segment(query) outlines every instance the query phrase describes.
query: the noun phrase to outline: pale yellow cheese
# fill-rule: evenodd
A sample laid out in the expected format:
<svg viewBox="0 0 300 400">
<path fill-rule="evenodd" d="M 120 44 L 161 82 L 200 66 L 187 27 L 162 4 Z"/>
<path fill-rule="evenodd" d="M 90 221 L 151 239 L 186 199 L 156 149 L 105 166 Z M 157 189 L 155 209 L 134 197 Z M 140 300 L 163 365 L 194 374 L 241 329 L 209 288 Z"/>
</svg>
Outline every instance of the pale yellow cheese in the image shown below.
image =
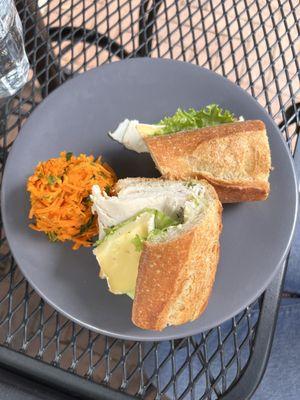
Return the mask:
<svg viewBox="0 0 300 400">
<path fill-rule="evenodd" d="M 136 127 L 137 130 L 142 137 L 154 135 L 153 134 L 156 132 L 161 128 L 164 127 L 159 125 L 142 124 L 138 124 Z"/>
<path fill-rule="evenodd" d="M 126 223 L 113 233 L 108 236 L 94 251 L 94 253 L 100 265 L 100 272 L 99 277 L 107 279 L 108 285 L 111 292 L 115 294 L 122 294 L 127 293 L 133 297 L 134 295 L 141 250 L 137 250 L 132 241 L 138 234 L 142 238 L 146 238 L 150 230 L 153 229 L 154 219 L 153 213 L 145 212 L 137 217 L 136 220 Z"/>
</svg>

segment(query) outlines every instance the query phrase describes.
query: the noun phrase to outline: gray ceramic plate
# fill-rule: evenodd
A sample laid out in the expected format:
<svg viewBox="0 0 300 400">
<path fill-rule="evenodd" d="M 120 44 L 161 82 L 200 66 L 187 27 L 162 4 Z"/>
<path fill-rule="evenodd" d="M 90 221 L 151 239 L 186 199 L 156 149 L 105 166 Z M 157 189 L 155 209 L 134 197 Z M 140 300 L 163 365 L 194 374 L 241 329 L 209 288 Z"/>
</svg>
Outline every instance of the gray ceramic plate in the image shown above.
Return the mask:
<svg viewBox="0 0 300 400">
<path fill-rule="evenodd" d="M 115 63 L 92 70 L 66 83 L 52 94 L 34 111 L 14 143 L 6 165 L 2 190 L 2 210 L 5 229 L 11 249 L 22 271 L 31 284 L 44 299 L 63 314 L 92 330 L 116 337 L 138 340 L 160 340 L 191 335 L 215 326 L 237 313 L 254 300 L 267 286 L 287 253 L 293 233 L 297 208 L 296 180 L 292 160 L 276 126 L 256 101 L 239 88 L 223 78 L 207 70 L 186 63 L 164 60 L 137 59 Z M 119 177 L 136 176 L 158 176 L 150 156 L 137 154 L 126 150 L 108 137 L 107 133 L 126 117 L 150 123 L 157 121 L 165 114 L 171 114 L 180 106 L 186 108 L 192 106 L 198 108 L 213 101 L 248 119 L 262 119 L 266 124 L 270 141 L 274 170 L 271 174 L 271 194 L 268 201 L 224 206 L 223 230 L 221 242 L 221 258 L 212 295 L 205 313 L 197 321 L 177 327 L 171 327 L 159 333 L 139 329 L 131 323 L 131 300 L 126 296 L 116 296 L 109 293 L 105 281 L 98 279 L 98 265 L 89 248 L 72 252 L 70 244 L 50 243 L 43 234 L 28 229 L 29 202 L 25 187 L 27 179 L 38 162 L 58 155 L 61 150 L 100 155 L 113 166 Z"/>
</svg>

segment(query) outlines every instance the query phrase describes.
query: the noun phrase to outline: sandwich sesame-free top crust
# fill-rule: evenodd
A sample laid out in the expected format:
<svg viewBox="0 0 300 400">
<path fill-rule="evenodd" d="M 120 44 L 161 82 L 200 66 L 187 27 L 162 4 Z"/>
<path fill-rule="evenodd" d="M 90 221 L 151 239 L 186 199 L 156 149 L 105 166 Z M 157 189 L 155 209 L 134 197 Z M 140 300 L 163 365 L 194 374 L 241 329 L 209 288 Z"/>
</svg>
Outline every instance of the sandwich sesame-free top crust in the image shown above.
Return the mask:
<svg viewBox="0 0 300 400">
<path fill-rule="evenodd" d="M 270 186 L 268 180 L 271 167 L 271 158 L 269 144 L 264 123 L 259 120 L 251 120 L 241 122 L 229 123 L 166 135 L 161 135 L 144 137 L 145 142 L 158 169 L 165 178 L 178 180 L 197 179 L 205 179 L 215 187 L 221 202 L 226 203 L 248 201 L 264 200 L 269 196 Z"/>
<path fill-rule="evenodd" d="M 170 325 L 179 325 L 196 319 L 205 310 L 214 283 L 220 251 L 219 238 L 222 227 L 221 215 L 222 207 L 214 188 L 204 180 L 199 182 L 205 189 L 205 205 L 198 220 L 183 231 L 159 242 L 145 242 L 140 259 L 132 312 L 132 320 L 135 325 L 144 329 L 161 330 Z"/>
</svg>

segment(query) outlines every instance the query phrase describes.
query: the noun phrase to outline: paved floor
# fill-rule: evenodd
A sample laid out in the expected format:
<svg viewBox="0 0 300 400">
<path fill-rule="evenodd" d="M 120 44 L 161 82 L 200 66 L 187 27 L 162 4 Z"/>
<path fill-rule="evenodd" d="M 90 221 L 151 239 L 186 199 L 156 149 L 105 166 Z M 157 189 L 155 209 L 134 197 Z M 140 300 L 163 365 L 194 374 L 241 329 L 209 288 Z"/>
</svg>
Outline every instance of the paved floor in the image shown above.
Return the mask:
<svg viewBox="0 0 300 400">
<path fill-rule="evenodd" d="M 228 1 L 213 0 L 209 1 L 181 0 L 177 1 L 165 0 L 159 11 L 155 29 L 152 56 L 175 58 L 198 63 L 224 75 L 247 89 L 250 77 L 246 70 L 252 69 L 251 77 L 254 82 L 253 86 L 254 94 L 259 95 L 265 82 L 268 87 L 269 98 L 272 99 L 286 83 L 282 70 L 288 66 L 290 78 L 297 72 L 295 65 L 289 65 L 293 55 L 289 43 L 293 40 L 296 54 L 300 53 L 300 44 L 297 26 L 300 16 L 291 12 L 288 2 L 284 2 L 272 1 Z M 73 0 L 62 1 L 56 0 L 47 1 L 41 0 L 41 12 L 46 16 L 47 24 L 55 26 L 59 24 L 92 29 L 96 26 L 99 33 L 104 35 L 109 31 L 110 40 L 118 40 L 129 52 L 137 48 L 137 39 L 138 23 L 132 25 L 132 21 L 138 21 L 140 0 L 99 1 L 87 0 L 83 1 Z M 69 47 L 62 59 L 62 65 L 68 65 L 74 71 L 84 71 L 108 60 L 108 53 L 95 45 L 85 44 L 81 42 Z M 61 45 L 56 45 L 54 49 L 57 53 L 71 44 L 67 41 Z M 282 94 L 285 103 L 290 96 L 289 90 L 284 90 Z M 258 55 L 260 59 L 260 66 L 264 74 L 262 79 L 259 65 L 255 66 Z M 278 56 L 284 53 L 286 66 Z M 266 53 L 267 45 L 271 48 L 271 53 Z M 274 82 L 275 73 L 278 77 L 278 83 Z M 292 0 L 291 3 L 297 4 L 297 0 Z M 248 54 L 245 58 L 245 48 Z M 81 55 L 84 49 L 85 55 Z M 116 56 L 111 59 L 117 60 Z M 234 64 L 239 64 L 234 68 Z"/>
</svg>

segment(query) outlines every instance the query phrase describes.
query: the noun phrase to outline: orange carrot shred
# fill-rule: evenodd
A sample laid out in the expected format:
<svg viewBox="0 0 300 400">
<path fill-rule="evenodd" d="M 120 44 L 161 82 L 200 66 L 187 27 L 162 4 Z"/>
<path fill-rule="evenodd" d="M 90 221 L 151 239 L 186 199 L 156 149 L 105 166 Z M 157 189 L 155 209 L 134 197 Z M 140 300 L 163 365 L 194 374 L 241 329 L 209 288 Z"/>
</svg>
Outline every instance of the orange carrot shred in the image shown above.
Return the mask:
<svg viewBox="0 0 300 400">
<path fill-rule="evenodd" d="M 36 168 L 33 175 L 28 180 L 27 185 L 27 189 L 30 194 L 31 207 L 28 218 L 33 219 L 33 223 L 29 225 L 32 229 L 46 233 L 51 241 L 64 241 L 69 240 L 73 241 L 73 250 L 77 249 L 82 246 L 87 247 L 92 246 L 92 238 L 98 234 L 97 218 L 91 213 L 91 202 L 89 198 L 92 186 L 96 184 L 104 191 L 109 193 L 117 179 L 115 173 L 109 165 L 102 163 L 100 158 L 96 159 L 91 155 L 80 154 L 77 158 L 72 153 L 60 152 L 60 157 L 51 159 L 39 163 Z"/>
</svg>

